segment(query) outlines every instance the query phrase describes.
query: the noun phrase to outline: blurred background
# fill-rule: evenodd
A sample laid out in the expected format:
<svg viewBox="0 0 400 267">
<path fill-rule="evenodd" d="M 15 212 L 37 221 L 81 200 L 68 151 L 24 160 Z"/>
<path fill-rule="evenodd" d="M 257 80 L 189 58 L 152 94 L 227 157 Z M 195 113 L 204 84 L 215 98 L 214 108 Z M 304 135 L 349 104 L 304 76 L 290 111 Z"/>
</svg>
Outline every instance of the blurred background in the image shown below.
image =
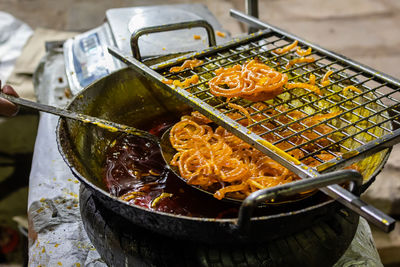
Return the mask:
<svg viewBox="0 0 400 267">
<path fill-rule="evenodd" d="M 263 20 L 321 46 L 400 79 L 400 1 L 396 0 L 300 0 L 259 0 L 259 18 Z M 38 114 L 23 110 L 16 118 L 0 118 L 0 248 L 0 266 L 4 264 L 20 266 L 26 257 L 26 238 L 23 233 L 27 227 L 26 210 L 30 167 L 38 121 Z M 54 35 L 48 34 L 46 40 L 53 41 L 72 36 L 77 33 L 88 31 L 102 24 L 105 17 L 105 11 L 111 8 L 184 3 L 200 3 L 205 5 L 217 19 L 224 29 L 233 36 L 246 32 L 248 28 L 229 16 L 229 8 L 245 11 L 245 0 L 201 1 L 172 1 L 150 0 L 146 1 L 122 0 L 66 0 L 62 1 L 46 0 L 0 0 L 0 11 L 8 13 L 29 26 L 32 32 L 28 37 L 33 38 L 37 32 L 45 30 L 54 30 Z M 400 218 L 400 147 L 395 146 L 387 164 L 376 180 L 363 196 L 365 200 L 398 219 Z M 385 266 L 400 266 L 400 224 L 391 234 L 384 234 L 372 228 L 375 244 Z M 31 72 L 27 71 L 7 77 L 23 97 L 34 98 Z M 34 69 L 37 58 L 25 59 Z M 0 49 L 0 68 L 5 56 Z M 0 46 L 3 34 L 0 33 Z M 40 49 L 44 51 L 44 43 Z"/>
</svg>

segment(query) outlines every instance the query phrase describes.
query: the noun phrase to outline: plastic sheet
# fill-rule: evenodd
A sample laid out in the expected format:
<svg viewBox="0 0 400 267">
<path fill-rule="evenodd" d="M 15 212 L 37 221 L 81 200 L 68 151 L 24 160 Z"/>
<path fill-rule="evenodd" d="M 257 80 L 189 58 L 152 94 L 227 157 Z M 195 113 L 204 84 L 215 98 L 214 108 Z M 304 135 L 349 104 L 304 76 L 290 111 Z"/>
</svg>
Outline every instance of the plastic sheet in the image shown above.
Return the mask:
<svg viewBox="0 0 400 267">
<path fill-rule="evenodd" d="M 58 120 L 57 116 L 41 113 L 39 126 L 35 146 L 30 177 L 28 205 L 29 229 L 29 266 L 106 266 L 97 252 L 88 239 L 81 220 L 78 200 L 79 182 L 75 179 L 58 151 L 55 132 Z M 64 95 L 65 84 L 61 83 L 58 78 L 64 78 L 60 80 L 66 81 L 62 54 L 47 54 L 37 69 L 35 77 L 35 90 L 39 101 L 47 104 L 63 106 L 68 102 L 68 98 Z"/>
<path fill-rule="evenodd" d="M 29 26 L 7 13 L 0 11 L 0 80 L 5 83 L 9 76 L 11 74 L 17 59 L 21 53 L 22 49 L 30 36 L 32 35 L 33 31 Z"/>
</svg>

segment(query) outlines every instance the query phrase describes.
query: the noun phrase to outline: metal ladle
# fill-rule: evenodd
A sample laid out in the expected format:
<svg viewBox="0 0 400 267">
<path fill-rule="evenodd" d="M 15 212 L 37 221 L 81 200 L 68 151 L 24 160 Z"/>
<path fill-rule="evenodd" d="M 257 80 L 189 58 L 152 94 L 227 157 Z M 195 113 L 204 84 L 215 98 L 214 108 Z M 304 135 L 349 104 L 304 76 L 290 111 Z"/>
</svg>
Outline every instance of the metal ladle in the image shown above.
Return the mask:
<svg viewBox="0 0 400 267">
<path fill-rule="evenodd" d="M 190 184 L 187 180 L 180 176 L 180 172 L 178 168 L 169 164 L 177 152 L 173 147 L 171 143 L 169 138 L 171 127 L 164 132 L 162 136 L 160 141 L 161 153 L 164 160 L 167 164 L 170 170 L 179 178 L 192 187 L 196 188 L 196 189 L 201 191 L 212 196 L 220 188 L 211 188 L 207 190 L 199 186 Z M 281 204 L 298 201 L 304 199 L 317 192 L 316 187 L 315 187 L 310 190 L 306 190 L 303 192 L 299 192 L 295 195 L 287 196 L 283 199 L 276 200 L 278 199 L 273 199 L 267 203 L 266 201 L 258 203 L 257 206 L 274 205 Z M 223 199 L 225 201 L 232 202 L 240 205 L 244 200 L 239 198 L 230 197 L 225 195 Z"/>
</svg>

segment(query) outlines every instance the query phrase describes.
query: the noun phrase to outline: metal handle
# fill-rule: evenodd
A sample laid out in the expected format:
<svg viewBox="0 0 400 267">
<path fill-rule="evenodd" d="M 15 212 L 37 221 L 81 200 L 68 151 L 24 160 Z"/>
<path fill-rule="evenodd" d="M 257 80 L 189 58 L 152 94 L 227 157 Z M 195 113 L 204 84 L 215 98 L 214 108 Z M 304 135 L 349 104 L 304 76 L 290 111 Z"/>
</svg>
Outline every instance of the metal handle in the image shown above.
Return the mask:
<svg viewBox="0 0 400 267">
<path fill-rule="evenodd" d="M 354 170 L 340 170 L 340 171 L 324 174 L 316 178 L 310 178 L 278 186 L 257 191 L 248 196 L 243 202 L 240 208 L 237 225 L 238 229 L 245 232 L 249 229 L 251 217 L 255 208 L 261 203 L 279 197 L 285 197 L 317 188 L 324 192 L 325 186 L 332 187 L 333 184 L 345 191 L 355 199 L 349 201 L 352 205 L 359 206 L 361 212 L 363 216 L 386 232 L 390 231 L 394 228 L 395 220 L 375 208 L 370 206 L 346 190 L 336 184 L 348 181 L 352 181 L 354 185 L 351 189 L 356 192 L 362 183 L 362 175 L 358 172 Z M 338 201 L 342 203 L 339 198 L 335 197 Z"/>
<path fill-rule="evenodd" d="M 320 188 L 320 191 L 324 192 L 327 195 L 338 201 L 345 206 L 349 208 L 385 232 L 389 232 L 393 230 L 395 226 L 395 220 L 391 217 L 376 208 L 361 200 L 361 199 L 338 185 L 331 185 L 324 188 Z M 337 173 L 336 171 L 331 173 Z"/>
<path fill-rule="evenodd" d="M 246 13 L 251 16 L 258 18 L 259 14 L 258 5 L 258 0 L 246 0 L 245 3 L 245 5 Z M 254 27 L 250 26 L 249 26 L 248 30 L 249 34 L 257 31 L 258 29 Z"/>
<path fill-rule="evenodd" d="M 139 48 L 138 43 L 139 37 L 146 34 L 153 33 L 183 29 L 188 29 L 198 27 L 202 27 L 207 31 L 209 46 L 216 46 L 216 42 L 214 30 L 212 26 L 207 21 L 203 20 L 195 20 L 191 21 L 169 24 L 158 26 L 146 27 L 138 29 L 132 33 L 131 38 L 131 46 L 132 54 L 137 60 L 141 61 L 141 57 Z"/>
</svg>

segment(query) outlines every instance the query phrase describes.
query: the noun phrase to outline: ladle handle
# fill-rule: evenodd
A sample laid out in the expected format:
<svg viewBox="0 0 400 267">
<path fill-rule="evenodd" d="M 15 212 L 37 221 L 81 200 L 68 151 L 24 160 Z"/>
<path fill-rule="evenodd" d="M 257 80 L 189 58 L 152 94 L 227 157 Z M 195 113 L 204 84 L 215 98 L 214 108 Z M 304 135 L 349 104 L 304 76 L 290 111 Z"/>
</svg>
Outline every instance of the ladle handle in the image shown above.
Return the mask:
<svg viewBox="0 0 400 267">
<path fill-rule="evenodd" d="M 93 124 L 101 128 L 103 128 L 112 132 L 121 132 L 138 136 L 151 140 L 155 142 L 159 143 L 158 138 L 148 132 L 137 129 L 136 128 L 102 119 L 60 108 L 39 103 L 20 98 L 5 94 L 0 91 L 0 97 L 18 105 L 44 112 L 75 120 L 81 121 L 81 122 Z"/>
<path fill-rule="evenodd" d="M 332 185 L 336 186 L 344 190 L 344 189 L 337 184 L 343 183 L 348 181 L 352 181 L 353 185 L 352 191 L 358 192 L 357 191 L 362 182 L 362 175 L 358 172 L 354 170 L 340 170 L 338 171 L 324 174 L 316 178 L 305 179 L 282 185 L 257 191 L 249 195 L 243 202 L 240 208 L 237 225 L 240 230 L 244 232 L 248 231 L 254 209 L 261 203 L 279 197 L 285 197 L 290 196 L 313 189 L 319 189 L 322 191 L 327 186 L 332 187 Z M 395 220 L 389 216 L 385 214 L 364 202 L 349 192 L 349 194 L 359 201 L 350 202 L 354 205 L 360 206 L 360 210 L 356 213 L 360 214 L 368 220 L 386 232 L 390 231 L 394 228 Z"/>
</svg>

